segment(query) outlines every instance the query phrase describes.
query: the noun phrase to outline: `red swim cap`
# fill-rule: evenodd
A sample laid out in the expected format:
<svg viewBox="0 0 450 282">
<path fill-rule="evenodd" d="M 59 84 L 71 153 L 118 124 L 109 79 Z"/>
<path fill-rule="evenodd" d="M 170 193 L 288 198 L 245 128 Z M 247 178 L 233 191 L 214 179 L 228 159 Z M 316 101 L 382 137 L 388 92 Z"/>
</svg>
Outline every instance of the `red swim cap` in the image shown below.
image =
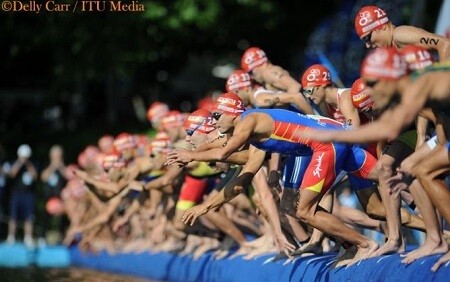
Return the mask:
<svg viewBox="0 0 450 282">
<path fill-rule="evenodd" d="M 212 112 L 217 111 L 223 112 L 229 115 L 237 116 L 244 112 L 245 108 L 242 101 L 239 97 L 239 96 L 233 93 L 224 93 L 218 97 L 217 101 L 215 103 L 212 108 Z"/>
<path fill-rule="evenodd" d="M 303 88 L 309 87 L 324 86 L 332 84 L 330 71 L 323 65 L 319 64 L 315 64 L 306 69 L 306 70 L 303 74 L 301 79 L 301 83 Z"/>
<path fill-rule="evenodd" d="M 147 118 L 149 122 L 157 122 L 164 116 L 169 112 L 169 108 L 167 104 L 164 103 L 159 101 L 154 101 L 149 107 L 147 111 Z"/>
<path fill-rule="evenodd" d="M 154 153 L 165 153 L 169 151 L 169 149 L 171 149 L 173 144 L 172 143 L 169 137 L 163 137 L 159 138 L 156 138 L 150 142 L 151 152 Z"/>
<path fill-rule="evenodd" d="M 164 116 L 161 120 L 161 125 L 163 129 L 167 129 L 181 126 L 183 125 L 186 115 L 177 110 L 173 110 L 169 112 L 168 112 L 166 116 Z"/>
<path fill-rule="evenodd" d="M 380 47 L 375 49 L 366 56 L 362 63 L 361 72 L 361 77 L 372 77 L 378 79 L 382 79 L 395 80 L 399 78 L 407 73 L 407 65 L 402 57 L 394 47 Z"/>
<path fill-rule="evenodd" d="M 226 86 L 225 87 L 227 92 L 233 92 L 252 85 L 251 79 L 250 75 L 242 70 L 234 70 L 229 76 L 226 82 Z"/>
<path fill-rule="evenodd" d="M 248 72 L 252 71 L 255 68 L 261 65 L 262 65 L 268 61 L 268 59 L 264 51 L 261 49 L 257 47 L 249 47 L 244 53 L 241 59 L 241 67 L 243 71 Z"/>
<path fill-rule="evenodd" d="M 372 107 L 374 103 L 374 102 L 372 98 L 367 91 L 367 88 L 362 78 L 360 78 L 355 81 L 354 82 L 351 88 L 351 94 L 352 100 L 354 107 L 360 110 L 364 111 Z"/>
<path fill-rule="evenodd" d="M 119 153 L 126 149 L 133 148 L 135 148 L 137 145 L 136 141 L 134 137 L 134 136 L 129 133 L 125 132 L 124 132 L 116 136 L 116 137 L 113 144 L 117 152 L 119 152 Z"/>
<path fill-rule="evenodd" d="M 398 51 L 403 57 L 403 58 L 407 64 L 408 68 L 409 71 L 413 71 L 422 69 L 432 64 L 433 64 L 433 60 L 432 56 L 428 50 L 422 47 L 421 47 L 414 45 L 407 45 Z"/>
<path fill-rule="evenodd" d="M 121 161 L 120 154 L 118 153 L 112 153 L 104 156 L 103 159 L 102 165 L 105 170 L 107 170 L 113 167 L 119 168 L 121 167 L 125 167 L 126 165 L 126 164 L 122 159 Z"/>
<path fill-rule="evenodd" d="M 355 19 L 355 28 L 356 32 L 360 38 L 364 37 L 370 32 L 374 30 L 382 27 L 389 22 L 386 12 L 382 9 L 378 7 L 374 6 L 363 6 L 358 12 Z"/>
<path fill-rule="evenodd" d="M 207 134 L 215 129 L 213 122 L 212 114 L 208 111 L 204 109 L 199 109 L 189 114 L 184 123 L 184 127 L 187 132 L 189 130 L 196 131 Z"/>
</svg>

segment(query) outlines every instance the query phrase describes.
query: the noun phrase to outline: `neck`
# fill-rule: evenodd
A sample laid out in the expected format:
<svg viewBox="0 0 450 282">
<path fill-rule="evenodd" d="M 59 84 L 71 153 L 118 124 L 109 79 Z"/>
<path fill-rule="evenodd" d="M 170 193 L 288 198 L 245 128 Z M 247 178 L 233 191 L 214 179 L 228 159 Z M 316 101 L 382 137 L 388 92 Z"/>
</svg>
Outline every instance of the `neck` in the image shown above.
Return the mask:
<svg viewBox="0 0 450 282">
<path fill-rule="evenodd" d="M 331 105 L 336 108 L 337 108 L 338 104 L 337 97 L 337 90 L 339 89 L 332 87 L 326 87 L 324 91 L 325 91 L 325 101 L 326 103 Z"/>
</svg>

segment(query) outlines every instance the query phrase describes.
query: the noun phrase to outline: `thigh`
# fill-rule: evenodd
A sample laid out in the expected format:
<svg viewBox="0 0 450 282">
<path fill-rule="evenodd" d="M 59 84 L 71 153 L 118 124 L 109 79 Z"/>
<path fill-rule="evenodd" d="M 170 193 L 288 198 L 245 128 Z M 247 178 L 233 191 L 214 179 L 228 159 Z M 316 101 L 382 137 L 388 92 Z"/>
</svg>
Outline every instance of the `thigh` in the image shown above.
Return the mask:
<svg viewBox="0 0 450 282">
<path fill-rule="evenodd" d="M 430 153 L 427 158 L 425 158 L 420 162 L 420 166 L 424 167 L 430 172 L 430 176 L 434 178 L 450 170 L 450 164 L 449 143 L 447 143 L 446 146 L 437 145 Z"/>
<path fill-rule="evenodd" d="M 342 169 L 358 177 L 365 179 L 377 180 L 377 176 L 376 169 L 377 159 L 371 154 L 358 145 L 354 145 L 349 149 L 349 153 L 343 162 Z"/>
<path fill-rule="evenodd" d="M 336 164 L 340 161 L 337 155 L 334 145 L 330 143 L 329 146 L 324 147 L 320 150 L 314 151 L 309 164 L 305 171 L 305 174 L 302 181 L 301 186 L 301 190 L 310 190 L 320 194 L 326 193 L 333 183 L 336 177 Z"/>
</svg>

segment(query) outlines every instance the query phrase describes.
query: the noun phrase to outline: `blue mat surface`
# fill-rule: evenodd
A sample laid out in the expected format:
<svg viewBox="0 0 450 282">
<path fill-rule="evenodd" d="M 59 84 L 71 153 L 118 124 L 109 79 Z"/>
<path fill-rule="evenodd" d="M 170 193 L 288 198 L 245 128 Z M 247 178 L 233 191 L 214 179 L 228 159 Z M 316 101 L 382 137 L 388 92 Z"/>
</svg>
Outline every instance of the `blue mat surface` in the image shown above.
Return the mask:
<svg viewBox="0 0 450 282">
<path fill-rule="evenodd" d="M 191 256 L 179 256 L 168 253 L 162 253 L 122 254 L 110 255 L 105 252 L 97 254 L 84 254 L 74 247 L 71 251 L 72 264 L 79 266 L 117 273 L 128 274 L 156 280 L 171 281 L 276 281 L 418 281 L 450 281 L 450 266 L 444 265 L 434 274 L 430 269 L 441 255 L 430 256 L 419 260 L 409 265 L 400 264 L 401 259 L 399 255 L 389 255 L 362 261 L 358 264 L 347 268 L 343 267 L 331 269 L 330 266 L 334 261 L 336 253 L 331 253 L 318 256 L 312 256 L 304 258 L 298 258 L 293 262 L 285 265 L 286 259 L 275 262 L 266 262 L 274 255 L 267 255 L 248 261 L 239 257 L 231 259 L 214 260 L 209 252 L 194 262 Z"/>
<path fill-rule="evenodd" d="M 66 267 L 70 266 L 70 252 L 65 246 L 49 246 L 30 249 L 26 248 L 24 244 L 17 243 L 12 245 L 6 244 L 0 244 L 0 267 L 26 267 L 33 264 L 42 267 Z"/>
</svg>

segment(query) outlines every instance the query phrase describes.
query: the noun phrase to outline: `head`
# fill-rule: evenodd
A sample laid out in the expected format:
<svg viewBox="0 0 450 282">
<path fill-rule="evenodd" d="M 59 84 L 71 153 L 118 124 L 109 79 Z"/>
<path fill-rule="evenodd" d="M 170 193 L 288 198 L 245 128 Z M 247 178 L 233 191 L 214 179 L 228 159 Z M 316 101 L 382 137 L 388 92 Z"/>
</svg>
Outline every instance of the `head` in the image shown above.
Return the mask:
<svg viewBox="0 0 450 282">
<path fill-rule="evenodd" d="M 352 102 L 355 108 L 358 109 L 358 112 L 370 112 L 374 103 L 373 99 L 370 94 L 362 78 L 359 78 L 353 82 L 351 89 L 351 92 Z"/>
<path fill-rule="evenodd" d="M 166 154 L 173 148 L 173 144 L 170 138 L 166 135 L 158 135 L 160 136 L 155 136 L 155 140 L 154 138 L 150 143 L 151 153 L 151 157 L 156 161 L 160 160 L 158 161 L 164 162 Z"/>
<path fill-rule="evenodd" d="M 183 138 L 184 138 L 184 131 L 183 126 L 186 115 L 176 110 L 172 110 L 165 116 L 161 119 L 161 129 L 168 134 L 172 141 L 173 142 L 177 141 Z"/>
<path fill-rule="evenodd" d="M 207 135 L 215 129 L 214 124 L 213 118 L 211 112 L 204 109 L 199 109 L 189 114 L 184 123 L 184 127 L 186 132 L 186 141 L 190 143 L 195 147 L 199 146 L 207 140 Z"/>
<path fill-rule="evenodd" d="M 103 159 L 102 165 L 103 169 L 107 172 L 110 177 L 110 179 L 115 179 L 119 178 L 122 174 L 123 170 L 126 166 L 126 162 L 122 159 L 120 154 L 116 152 L 114 152 L 104 156 Z"/>
<path fill-rule="evenodd" d="M 63 159 L 63 148 L 59 145 L 53 145 L 50 149 L 49 153 L 49 157 L 51 162 L 61 162 Z"/>
<path fill-rule="evenodd" d="M 358 12 L 355 18 L 355 28 L 356 32 L 360 38 L 366 45 L 367 48 L 372 48 L 386 46 L 391 43 L 391 37 L 383 36 L 383 33 L 389 25 L 392 25 L 387 16 L 386 12 L 382 9 L 376 6 L 363 6 Z"/>
<path fill-rule="evenodd" d="M 267 63 L 268 59 L 265 52 L 261 49 L 257 47 L 249 47 L 244 53 L 241 58 L 241 67 L 244 72 L 251 73 L 254 69 L 263 65 Z"/>
<path fill-rule="evenodd" d="M 433 64 L 433 58 L 429 51 L 425 48 L 414 45 L 405 45 L 402 49 L 398 51 L 403 58 L 407 65 L 409 73 L 414 71 L 423 69 Z"/>
<path fill-rule="evenodd" d="M 318 64 L 314 64 L 305 70 L 301 78 L 301 82 L 303 89 L 303 93 L 306 98 L 311 100 L 317 105 L 325 101 L 325 87 L 332 85 L 331 76 L 330 72 L 324 65 Z"/>
<path fill-rule="evenodd" d="M 131 134 L 127 132 L 123 132 L 116 136 L 113 143 L 114 145 L 115 151 L 118 152 L 126 161 L 133 159 L 135 155 L 135 150 L 137 147 L 137 143 L 135 137 Z"/>
<path fill-rule="evenodd" d="M 160 130 L 160 122 L 162 118 L 163 117 L 169 112 L 169 108 L 167 104 L 164 103 L 159 101 L 154 101 L 149 107 L 147 111 L 147 117 L 148 121 L 153 125 L 151 126 L 157 130 Z"/>
<path fill-rule="evenodd" d="M 253 89 L 253 84 L 250 75 L 242 70 L 234 70 L 229 76 L 226 82 L 225 88 L 227 92 L 232 92 L 237 94 L 242 100 L 243 98 L 244 97 L 248 97 L 250 96 Z"/>
<path fill-rule="evenodd" d="M 17 151 L 17 155 L 19 159 L 29 159 L 31 157 L 32 153 L 32 151 L 29 145 L 27 144 L 23 144 L 19 146 Z"/>
<path fill-rule="evenodd" d="M 114 137 L 111 135 L 107 134 L 100 137 L 100 139 L 98 141 L 98 147 L 101 152 L 106 154 L 111 153 L 114 149 L 113 143 L 114 141 Z"/>
<path fill-rule="evenodd" d="M 220 133 L 229 133 L 233 131 L 234 127 L 234 122 L 237 117 L 243 112 L 244 112 L 245 108 L 242 101 L 237 94 L 228 92 L 219 96 L 212 109 L 212 115 L 214 120 L 216 120 L 216 126 Z"/>
<path fill-rule="evenodd" d="M 370 89 L 372 97 L 374 101 L 373 109 L 383 109 L 390 103 L 396 94 L 398 94 L 397 85 L 400 78 L 407 74 L 407 65 L 403 58 L 394 47 L 380 47 L 369 53 L 362 62 L 361 72 L 361 76 L 366 86 Z"/>
</svg>

